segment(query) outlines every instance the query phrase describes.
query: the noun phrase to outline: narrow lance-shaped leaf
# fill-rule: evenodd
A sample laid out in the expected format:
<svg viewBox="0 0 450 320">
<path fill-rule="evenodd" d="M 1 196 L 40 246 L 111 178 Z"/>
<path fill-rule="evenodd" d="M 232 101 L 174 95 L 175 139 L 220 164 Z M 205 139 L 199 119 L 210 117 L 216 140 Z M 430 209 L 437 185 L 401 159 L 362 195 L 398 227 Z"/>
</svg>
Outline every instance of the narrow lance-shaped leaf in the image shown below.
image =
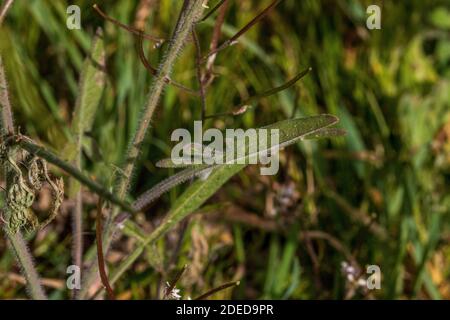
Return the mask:
<svg viewBox="0 0 450 320">
<path fill-rule="evenodd" d="M 252 163 L 252 159 L 272 149 L 277 148 L 281 149 L 302 139 L 326 138 L 346 134 L 343 130 L 335 128 L 327 128 L 338 121 L 336 117 L 329 115 L 322 115 L 299 119 L 292 119 L 281 121 L 271 125 L 258 129 L 256 135 L 261 134 L 261 129 L 265 129 L 269 131 L 272 129 L 278 129 L 277 133 L 279 137 L 278 143 L 274 144 L 270 138 L 266 147 L 261 147 L 257 139 L 250 139 L 249 143 L 238 143 L 244 141 L 239 141 L 235 145 L 242 150 L 231 150 L 221 155 L 224 165 L 232 165 L 237 163 L 244 164 Z M 161 182 L 137 198 L 133 205 L 135 210 L 142 210 L 149 204 L 174 187 L 192 178 L 207 174 L 221 164 L 206 165 L 208 164 L 197 164 L 191 165 L 174 163 L 171 158 L 160 160 L 157 164 L 158 167 L 172 167 L 176 168 L 189 166 L 189 168 L 178 173 Z M 193 146 L 193 150 L 194 156 L 201 152 L 197 146 Z M 199 154 L 200 158 L 203 155 Z"/>
<path fill-rule="evenodd" d="M 185 191 L 176 201 L 171 211 L 160 226 L 152 233 L 153 237 L 157 238 L 187 215 L 195 210 L 199 207 L 211 196 L 230 178 L 235 174 L 247 166 L 247 162 L 243 164 L 226 164 L 212 169 L 212 173 L 206 181 L 198 180 Z M 320 131 L 338 122 L 338 118 L 331 115 L 321 115 L 299 119 L 292 119 L 281 121 L 263 128 L 268 129 L 279 129 L 279 143 L 278 147 L 282 148 L 299 141 Z"/>
<path fill-rule="evenodd" d="M 144 250 L 146 246 L 156 241 L 189 214 L 196 210 L 206 201 L 225 183 L 233 176 L 246 167 L 248 164 L 224 164 L 212 168 L 212 171 L 207 180 L 197 180 L 180 196 L 174 204 L 171 210 L 160 225 L 136 248 L 132 254 L 122 261 L 111 277 L 110 281 L 114 283 L 140 255 Z M 338 118 L 331 115 L 321 115 L 299 119 L 292 119 L 279 122 L 265 127 L 267 129 L 279 129 L 280 143 L 283 147 L 309 137 L 321 131 L 338 122 Z M 142 201 L 141 205 L 145 204 L 144 194 L 136 201 Z M 203 167 L 196 170 L 206 170 Z M 124 227 L 128 228 L 127 223 Z M 135 201 L 134 208 L 137 203 Z"/>
<path fill-rule="evenodd" d="M 75 108 L 71 127 L 75 137 L 75 142 L 67 147 L 65 152 L 68 161 L 74 160 L 77 154 L 80 154 L 83 140 L 83 134 L 91 130 L 94 120 L 105 85 L 106 80 L 105 67 L 105 53 L 102 30 L 99 27 L 94 38 L 90 54 L 85 60 L 81 72 L 79 84 L 79 90 Z"/>
</svg>

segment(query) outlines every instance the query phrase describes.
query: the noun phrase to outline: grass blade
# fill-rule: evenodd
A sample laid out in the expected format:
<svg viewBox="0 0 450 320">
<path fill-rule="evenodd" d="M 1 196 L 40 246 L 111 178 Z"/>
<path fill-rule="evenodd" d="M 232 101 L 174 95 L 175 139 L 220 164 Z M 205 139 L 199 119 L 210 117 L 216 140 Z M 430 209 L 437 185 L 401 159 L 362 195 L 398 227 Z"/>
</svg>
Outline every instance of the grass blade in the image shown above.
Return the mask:
<svg viewBox="0 0 450 320">
<path fill-rule="evenodd" d="M 70 155 L 68 160 L 73 160 L 75 156 L 80 154 L 82 145 L 83 135 L 91 130 L 104 89 L 106 81 L 105 64 L 105 51 L 103 39 L 103 33 L 100 27 L 98 28 L 92 44 L 90 55 L 84 62 L 81 72 L 78 94 L 72 122 L 71 127 L 75 137 L 76 143 L 75 152 Z"/>
</svg>

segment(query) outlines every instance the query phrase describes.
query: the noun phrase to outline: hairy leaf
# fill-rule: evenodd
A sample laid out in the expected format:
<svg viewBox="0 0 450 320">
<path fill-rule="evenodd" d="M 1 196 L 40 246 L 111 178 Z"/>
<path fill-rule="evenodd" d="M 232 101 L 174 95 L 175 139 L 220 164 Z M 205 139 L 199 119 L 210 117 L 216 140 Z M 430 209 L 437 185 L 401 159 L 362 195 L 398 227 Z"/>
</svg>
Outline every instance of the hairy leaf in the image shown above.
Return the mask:
<svg viewBox="0 0 450 320">
<path fill-rule="evenodd" d="M 184 218 L 199 208 L 204 203 L 225 183 L 233 176 L 246 167 L 248 164 L 224 164 L 213 167 L 210 176 L 205 180 L 197 180 L 179 197 L 173 205 L 169 213 L 158 227 L 142 241 L 131 255 L 125 258 L 113 274 L 110 281 L 114 283 L 120 276 L 139 256 L 144 250 L 146 246 L 153 243 L 171 229 Z M 280 144 L 281 148 L 307 138 L 311 138 L 315 134 L 335 124 L 339 121 L 337 117 L 325 114 L 325 115 L 314 116 L 305 118 L 284 120 L 265 127 L 267 129 L 279 129 Z M 146 203 L 141 195 L 132 207 L 135 207 L 139 202 L 140 207 Z M 324 136 L 340 135 L 342 132 L 325 131 L 327 132 Z M 204 164 L 200 167 L 195 168 L 192 170 L 205 170 Z M 124 226 L 131 229 L 130 222 Z M 144 193 L 148 196 L 154 196 L 149 193 Z M 181 182 L 177 179 L 177 184 Z M 192 168 L 183 171 L 191 170 Z"/>
<path fill-rule="evenodd" d="M 68 145 L 65 151 L 68 160 L 74 160 L 79 153 L 80 155 L 84 133 L 91 130 L 94 120 L 105 85 L 106 80 L 105 67 L 105 53 L 102 30 L 99 27 L 94 38 L 90 54 L 85 60 L 82 69 L 79 84 L 79 90 L 75 108 L 71 127 L 75 137 L 74 143 Z"/>
<path fill-rule="evenodd" d="M 304 118 L 284 120 L 262 128 L 267 130 L 278 129 L 279 139 L 279 143 L 272 145 L 269 140 L 267 147 L 254 146 L 256 151 L 252 153 L 252 146 L 258 141 L 250 141 L 246 144 L 235 144 L 246 149 L 242 151 L 243 157 L 236 157 L 233 149 L 227 153 L 232 153 L 230 157 L 224 153 L 224 158 L 233 160 L 223 162 L 223 165 L 214 164 L 210 165 L 204 164 L 195 164 L 163 181 L 147 191 L 137 198 L 133 205 L 136 210 L 141 210 L 165 193 L 177 185 L 190 179 L 204 174 L 218 167 L 228 167 L 233 168 L 236 163 L 240 163 L 245 164 L 241 169 L 250 163 L 249 159 L 276 147 L 281 149 L 302 139 L 313 139 L 337 136 L 345 134 L 344 130 L 328 127 L 338 122 L 337 118 L 331 115 L 321 115 Z M 156 164 L 160 167 L 180 167 L 180 165 L 173 163 L 172 159 L 163 159 Z"/>
</svg>

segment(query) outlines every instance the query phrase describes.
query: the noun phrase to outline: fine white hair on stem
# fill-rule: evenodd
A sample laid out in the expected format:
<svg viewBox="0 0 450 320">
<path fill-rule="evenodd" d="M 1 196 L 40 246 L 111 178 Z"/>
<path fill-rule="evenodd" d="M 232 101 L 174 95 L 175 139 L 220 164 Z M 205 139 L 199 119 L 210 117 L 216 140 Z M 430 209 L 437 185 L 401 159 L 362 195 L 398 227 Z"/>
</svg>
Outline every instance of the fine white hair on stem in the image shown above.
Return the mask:
<svg viewBox="0 0 450 320">
<path fill-rule="evenodd" d="M 5 1 L 1 8 L 0 9 L 0 27 L 2 23 L 6 16 L 7 11 L 9 10 L 11 6 L 14 1 L 15 0 L 5 0 Z"/>
<path fill-rule="evenodd" d="M 5 223 L 4 228 L 5 233 L 8 238 L 13 251 L 14 252 L 22 273 L 27 281 L 27 289 L 32 299 L 43 300 L 47 299 L 42 287 L 38 274 L 34 266 L 33 260 L 27 245 L 20 232 L 14 234 L 9 230 L 9 226 Z M 0 57 L 0 105 L 1 109 L 0 116 L 0 133 L 14 134 L 13 119 L 7 88 L 7 84 L 5 72 L 4 70 L 1 55 Z M 7 172 L 5 172 L 5 176 L 7 176 Z"/>
<path fill-rule="evenodd" d="M 123 174 L 118 179 L 115 192 L 120 199 L 124 199 L 130 187 L 135 171 L 135 165 L 137 160 L 140 155 L 142 146 L 145 139 L 155 110 L 159 102 L 161 96 L 167 84 L 166 80 L 170 75 L 174 65 L 189 36 L 191 35 L 192 26 L 199 20 L 203 11 L 202 1 L 190 0 L 184 0 L 179 17 L 168 47 L 158 68 L 153 82 L 149 90 L 148 97 L 146 103 L 142 108 L 140 114 L 141 121 L 130 142 L 125 158 L 126 160 L 123 166 Z M 111 214 L 104 227 L 103 241 L 106 255 L 116 228 L 114 224 L 114 220 L 120 212 L 117 208 Z M 89 288 L 91 284 L 97 277 L 96 267 L 92 264 L 93 268 L 88 269 L 78 299 L 84 299 L 88 293 Z"/>
</svg>

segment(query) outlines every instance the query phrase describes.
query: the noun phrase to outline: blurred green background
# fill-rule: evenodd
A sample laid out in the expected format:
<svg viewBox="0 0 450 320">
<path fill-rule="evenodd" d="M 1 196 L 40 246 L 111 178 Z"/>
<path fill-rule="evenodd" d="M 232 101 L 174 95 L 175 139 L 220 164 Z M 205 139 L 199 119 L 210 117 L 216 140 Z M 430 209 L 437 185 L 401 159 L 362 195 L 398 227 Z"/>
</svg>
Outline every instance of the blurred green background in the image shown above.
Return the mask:
<svg viewBox="0 0 450 320">
<path fill-rule="evenodd" d="M 114 287 L 119 299 L 155 299 L 165 283 L 186 263 L 188 268 L 178 285 L 184 298 L 193 297 L 227 281 L 242 280 L 238 287 L 218 293 L 213 298 L 338 299 L 346 298 L 425 299 L 450 299 L 450 1 L 284 0 L 235 45 L 218 54 L 214 69 L 217 76 L 207 92 L 207 114 L 226 112 L 250 95 L 281 84 L 309 66 L 313 71 L 291 88 L 261 101 L 241 116 L 211 119 L 204 127 L 231 128 L 260 127 L 289 117 L 331 113 L 341 118 L 340 126 L 348 131 L 347 137 L 298 144 L 282 151 L 280 171 L 276 176 L 260 176 L 257 165 L 248 167 L 230 180 L 199 212 L 191 216 L 139 259 Z M 109 187 L 113 186 L 113 175 L 123 161 L 127 144 L 137 125 L 152 77 L 140 62 L 132 35 L 98 16 L 92 8 L 94 1 L 16 0 L 0 30 L 0 50 L 5 64 L 16 123 L 20 130 L 61 155 L 70 136 L 69 127 L 76 98 L 79 73 L 97 26 L 104 28 L 107 66 L 107 86 L 83 153 L 84 167 L 91 177 Z M 145 145 L 132 195 L 136 196 L 171 174 L 171 170 L 155 168 L 156 161 L 171 154 L 170 134 L 175 128 L 191 128 L 201 115 L 200 99 L 169 85 L 153 119 L 151 133 Z M 71 263 L 71 202 L 69 198 L 57 220 L 30 240 L 30 247 L 51 298 L 66 298 L 70 296 L 65 287 L 66 269 Z M 147 33 L 165 38 L 170 36 L 181 6 L 181 0 L 96 1 L 108 15 L 131 26 L 144 27 Z M 2 236 L 0 240 L 0 298 L 24 298 L 26 294 L 20 272 Z M 220 42 L 230 37 L 271 2 L 247 1 L 230 1 Z M 341 267 L 342 262 L 352 263 L 367 278 L 366 265 L 378 265 L 382 271 L 381 290 L 354 289 Z M 180 186 L 162 197 L 145 213 L 134 218 L 145 230 L 151 230 L 167 212 L 173 202 L 187 186 Z M 176 65 L 172 78 L 188 87 L 197 88 L 194 45 L 188 42 Z M 107 259 L 111 269 L 134 247 L 135 240 L 123 236 L 117 239 Z M 95 203 L 86 191 L 85 248 L 95 241 Z M 208 50 L 216 14 L 197 27 L 203 53 Z M 66 29 L 66 9 L 71 3 L 81 7 L 81 30 Z M 382 8 L 381 30 L 368 30 L 366 8 L 373 3 Z M 151 43 L 145 42 L 146 55 L 156 67 L 165 47 L 154 49 Z"/>
</svg>

